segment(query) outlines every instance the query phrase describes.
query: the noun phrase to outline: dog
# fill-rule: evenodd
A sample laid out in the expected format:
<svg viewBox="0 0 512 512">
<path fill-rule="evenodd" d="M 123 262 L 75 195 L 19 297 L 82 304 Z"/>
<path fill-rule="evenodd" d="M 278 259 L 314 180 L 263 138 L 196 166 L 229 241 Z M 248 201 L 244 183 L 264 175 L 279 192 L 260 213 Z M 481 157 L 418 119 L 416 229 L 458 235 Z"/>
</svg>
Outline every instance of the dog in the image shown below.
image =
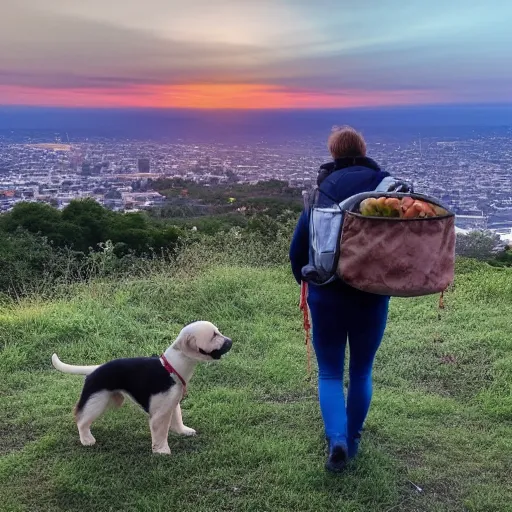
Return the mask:
<svg viewBox="0 0 512 512">
<path fill-rule="evenodd" d="M 153 453 L 170 454 L 168 439 L 169 430 L 182 435 L 191 436 L 196 434 L 195 430 L 183 425 L 180 403 L 197 363 L 218 360 L 232 348 L 232 341 L 220 333 L 219 329 L 210 322 L 198 321 L 185 326 L 174 341 L 161 356 L 116 359 L 101 365 L 91 366 L 78 366 L 66 364 L 60 361 L 55 353 L 52 357 L 52 364 L 59 371 L 72 374 L 87 375 L 79 400 L 75 407 L 75 419 L 82 445 L 87 446 L 94 445 L 96 441 L 90 430 L 91 425 L 109 406 L 120 407 L 123 403 L 125 394 L 138 404 L 149 416 Z"/>
</svg>

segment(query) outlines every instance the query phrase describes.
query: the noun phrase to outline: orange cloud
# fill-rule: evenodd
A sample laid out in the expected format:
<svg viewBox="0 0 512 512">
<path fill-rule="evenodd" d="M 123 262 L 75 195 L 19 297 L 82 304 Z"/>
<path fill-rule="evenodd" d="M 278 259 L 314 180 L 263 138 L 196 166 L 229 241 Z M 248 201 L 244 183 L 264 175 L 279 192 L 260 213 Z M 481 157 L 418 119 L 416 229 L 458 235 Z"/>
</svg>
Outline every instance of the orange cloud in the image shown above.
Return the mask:
<svg viewBox="0 0 512 512">
<path fill-rule="evenodd" d="M 51 89 L 0 85 L 0 100 L 1 104 L 41 106 L 120 108 L 124 107 L 155 108 L 224 109 L 295 109 L 340 108 L 438 103 L 444 100 L 441 96 L 430 91 L 418 90 L 396 91 L 368 91 L 346 90 L 317 91 L 294 89 L 265 84 L 185 84 L 165 86 L 145 85 L 120 88 L 91 88 Z"/>
</svg>

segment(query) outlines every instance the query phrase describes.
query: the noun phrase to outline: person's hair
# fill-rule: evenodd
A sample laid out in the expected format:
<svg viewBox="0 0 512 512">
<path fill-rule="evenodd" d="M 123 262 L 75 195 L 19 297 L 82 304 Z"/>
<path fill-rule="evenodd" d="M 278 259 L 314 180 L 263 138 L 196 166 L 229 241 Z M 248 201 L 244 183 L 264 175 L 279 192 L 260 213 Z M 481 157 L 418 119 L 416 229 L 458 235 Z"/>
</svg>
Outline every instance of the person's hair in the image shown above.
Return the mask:
<svg viewBox="0 0 512 512">
<path fill-rule="evenodd" d="M 348 126 L 342 127 L 335 127 L 328 139 L 328 148 L 331 154 L 334 159 L 348 157 L 366 156 L 366 144 L 362 135 L 353 128 Z"/>
</svg>

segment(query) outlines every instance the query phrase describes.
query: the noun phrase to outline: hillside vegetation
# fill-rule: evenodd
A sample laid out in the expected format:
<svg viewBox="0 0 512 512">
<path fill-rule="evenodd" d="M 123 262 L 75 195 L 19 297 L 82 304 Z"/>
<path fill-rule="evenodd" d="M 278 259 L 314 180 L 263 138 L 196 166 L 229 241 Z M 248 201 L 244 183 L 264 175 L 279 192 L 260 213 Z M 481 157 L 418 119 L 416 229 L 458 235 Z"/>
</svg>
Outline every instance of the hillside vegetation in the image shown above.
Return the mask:
<svg viewBox="0 0 512 512">
<path fill-rule="evenodd" d="M 265 181 L 254 184 L 236 183 L 205 185 L 177 178 L 158 180 L 150 184 L 167 198 L 162 204 L 143 211 L 115 212 L 101 206 L 94 199 L 74 200 L 61 210 L 42 203 L 18 202 L 12 210 L 0 216 L 0 300 L 5 296 L 17 298 L 34 294 L 47 294 L 52 287 L 89 280 L 98 277 L 138 274 L 142 267 L 154 267 L 156 260 L 161 265 L 174 264 L 184 248 L 194 245 L 213 245 L 225 254 L 225 244 L 238 253 L 248 250 L 257 256 L 250 261 L 259 265 L 261 260 L 284 263 L 287 259 L 287 248 L 297 218 L 304 205 L 300 190 L 278 180 Z M 497 235 L 490 232 L 475 232 L 457 236 L 457 254 L 486 261 L 496 266 L 512 267 L 512 250 L 506 248 Z M 277 237 L 282 242 L 277 254 L 274 246 Z"/>
<path fill-rule="evenodd" d="M 316 372 L 309 383 L 297 288 L 287 266 L 273 263 L 278 257 L 269 253 L 266 260 L 244 249 L 246 264 L 227 247 L 223 254 L 213 245 L 203 253 L 198 246 L 175 267 L 156 266 L 135 276 L 91 281 L 61 288 L 44 300 L 33 297 L 5 303 L 0 310 L 0 510 L 8 512 L 35 511 L 162 511 L 201 512 L 224 511 L 344 511 L 349 512 L 432 511 L 506 512 L 512 510 L 512 328 L 512 270 L 470 261 L 459 261 L 455 287 L 446 296 L 446 308 L 439 314 L 436 297 L 392 300 L 389 325 L 376 361 L 374 398 L 364 435 L 361 457 L 343 476 L 326 475 L 323 434 L 316 393 Z M 95 364 L 117 357 L 160 353 L 188 321 L 209 319 L 234 340 L 233 350 L 219 363 L 199 366 L 183 403 L 184 423 L 198 430 L 197 438 L 170 437 L 171 457 L 152 455 L 146 417 L 131 403 L 102 417 L 92 428 L 98 444 L 89 448 L 81 447 L 71 414 L 84 378 L 57 373 L 50 363 L 54 351 L 67 363 Z"/>
<path fill-rule="evenodd" d="M 137 212 L 115 212 L 101 206 L 94 199 L 74 200 L 61 210 L 43 203 L 31 202 L 18 202 L 11 211 L 0 215 L 0 297 L 5 296 L 15 297 L 44 293 L 52 286 L 80 282 L 94 277 L 117 274 L 130 275 L 158 259 L 163 266 L 175 261 L 183 246 L 210 243 L 207 239 L 216 238 L 232 240 L 233 236 L 254 239 L 257 245 L 274 243 L 277 232 L 285 232 L 290 237 L 293 222 L 302 208 L 301 192 L 282 181 L 272 180 L 256 184 L 233 184 L 210 187 L 179 179 L 158 181 L 152 184 L 167 196 L 167 201 L 160 206 Z M 263 259 L 268 251 L 263 250 Z M 107 251 L 108 259 L 102 256 Z"/>
</svg>

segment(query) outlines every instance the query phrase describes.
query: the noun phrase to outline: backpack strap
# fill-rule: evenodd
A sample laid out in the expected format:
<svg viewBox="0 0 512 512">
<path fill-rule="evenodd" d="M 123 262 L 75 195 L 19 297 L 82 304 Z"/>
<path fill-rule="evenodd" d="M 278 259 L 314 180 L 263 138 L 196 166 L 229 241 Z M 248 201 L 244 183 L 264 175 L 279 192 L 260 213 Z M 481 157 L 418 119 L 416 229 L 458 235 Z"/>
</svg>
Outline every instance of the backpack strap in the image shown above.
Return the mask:
<svg viewBox="0 0 512 512">
<path fill-rule="evenodd" d="M 413 192 L 413 188 L 412 184 L 395 178 L 391 176 L 388 176 L 383 179 L 375 189 L 374 192 L 396 192 L 411 193 Z"/>
<path fill-rule="evenodd" d="M 379 184 L 374 190 L 376 192 L 388 192 L 395 183 L 396 180 L 391 176 L 386 176 L 388 177 L 383 178 Z"/>
<path fill-rule="evenodd" d="M 310 209 L 311 199 L 311 197 L 314 192 L 313 192 L 310 190 L 303 190 L 302 193 L 303 202 L 304 206 L 304 210 L 307 211 Z M 316 191 L 316 186 L 315 189 Z"/>
<path fill-rule="evenodd" d="M 401 180 L 398 180 L 390 176 L 384 178 L 372 192 L 363 192 L 352 196 L 339 203 L 339 207 L 343 210 L 348 209 L 359 201 L 372 196 L 373 193 L 384 192 L 412 193 L 414 192 L 412 184 L 406 182 Z"/>
</svg>

